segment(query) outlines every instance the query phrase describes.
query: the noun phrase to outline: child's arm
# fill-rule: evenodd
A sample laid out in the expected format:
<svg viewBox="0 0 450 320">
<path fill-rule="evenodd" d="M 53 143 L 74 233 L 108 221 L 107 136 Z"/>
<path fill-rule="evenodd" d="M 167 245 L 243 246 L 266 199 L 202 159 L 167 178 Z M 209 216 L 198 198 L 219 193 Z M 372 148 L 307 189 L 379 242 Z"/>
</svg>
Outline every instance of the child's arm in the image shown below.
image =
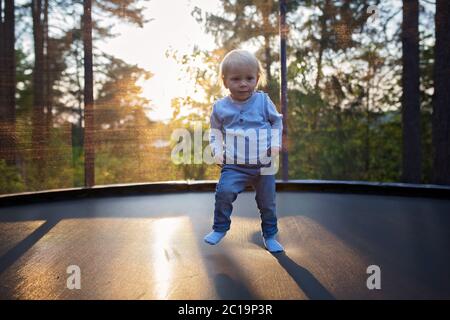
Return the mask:
<svg viewBox="0 0 450 320">
<path fill-rule="evenodd" d="M 271 100 L 270 99 L 268 95 L 267 94 L 266 113 L 268 116 L 268 121 L 270 122 L 272 130 L 277 130 L 278 135 L 279 136 L 274 139 L 272 139 L 271 148 L 272 154 L 278 154 L 281 148 L 282 144 L 282 133 L 283 127 L 282 118 L 282 114 L 278 113 L 275 106 Z"/>
<path fill-rule="evenodd" d="M 222 126 L 222 122 L 218 115 L 215 103 L 213 106 L 213 110 L 210 117 L 210 133 L 209 140 L 212 153 L 217 164 L 223 164 L 223 141 Z"/>
</svg>

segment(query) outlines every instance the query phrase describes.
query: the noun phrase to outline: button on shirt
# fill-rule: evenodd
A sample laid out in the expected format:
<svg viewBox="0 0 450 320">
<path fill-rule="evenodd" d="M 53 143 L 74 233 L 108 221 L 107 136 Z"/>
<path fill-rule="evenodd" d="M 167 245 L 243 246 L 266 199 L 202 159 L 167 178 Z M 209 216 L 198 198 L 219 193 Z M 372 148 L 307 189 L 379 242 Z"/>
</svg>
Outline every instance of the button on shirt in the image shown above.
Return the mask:
<svg viewBox="0 0 450 320">
<path fill-rule="evenodd" d="M 213 154 L 218 154 L 222 153 L 226 159 L 226 163 L 248 164 L 267 163 L 267 150 L 272 146 L 281 147 L 282 121 L 282 115 L 278 113 L 275 106 L 267 94 L 261 91 L 255 91 L 249 99 L 243 102 L 234 101 L 230 96 L 225 97 L 219 100 L 214 103 L 210 121 L 211 130 L 210 137 L 210 144 Z"/>
</svg>

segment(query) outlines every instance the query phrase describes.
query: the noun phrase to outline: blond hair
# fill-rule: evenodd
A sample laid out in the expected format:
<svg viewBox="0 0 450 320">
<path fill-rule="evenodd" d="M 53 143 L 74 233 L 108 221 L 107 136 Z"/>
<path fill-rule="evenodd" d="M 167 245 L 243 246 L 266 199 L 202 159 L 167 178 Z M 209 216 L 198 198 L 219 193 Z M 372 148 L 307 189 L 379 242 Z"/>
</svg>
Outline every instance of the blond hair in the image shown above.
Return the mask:
<svg viewBox="0 0 450 320">
<path fill-rule="evenodd" d="M 223 86 L 224 82 L 224 79 L 228 70 L 232 67 L 238 65 L 248 65 L 253 66 L 257 69 L 258 80 L 257 87 L 264 86 L 266 85 L 266 76 L 265 71 L 262 66 L 259 60 L 253 54 L 248 51 L 240 49 L 236 49 L 227 53 L 221 63 L 219 69 L 219 80 Z"/>
</svg>

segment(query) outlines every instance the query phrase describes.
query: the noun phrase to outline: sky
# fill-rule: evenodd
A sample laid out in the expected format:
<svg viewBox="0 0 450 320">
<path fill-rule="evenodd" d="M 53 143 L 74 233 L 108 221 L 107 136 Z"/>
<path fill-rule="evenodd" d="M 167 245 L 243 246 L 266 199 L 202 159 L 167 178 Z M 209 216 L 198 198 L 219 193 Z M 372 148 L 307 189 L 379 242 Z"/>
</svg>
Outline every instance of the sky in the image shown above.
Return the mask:
<svg viewBox="0 0 450 320">
<path fill-rule="evenodd" d="M 153 120 L 162 120 L 171 118 L 170 102 L 173 97 L 189 95 L 193 84 L 180 78 L 180 67 L 172 58 L 164 56 L 168 49 L 176 50 L 180 53 L 191 53 L 195 44 L 201 49 L 214 49 L 214 40 L 212 36 L 205 33 L 202 26 L 192 17 L 191 12 L 197 6 L 204 11 L 213 12 L 218 10 L 219 0 L 151 0 L 146 3 L 145 17 L 153 19 L 141 28 L 134 26 L 122 24 L 115 26 L 112 31 L 121 35 L 102 44 L 102 50 L 119 58 L 130 64 L 136 64 L 140 67 L 145 69 L 153 74 L 152 78 L 141 83 L 144 97 L 152 100 L 151 107 L 155 110 L 147 114 Z"/>
</svg>

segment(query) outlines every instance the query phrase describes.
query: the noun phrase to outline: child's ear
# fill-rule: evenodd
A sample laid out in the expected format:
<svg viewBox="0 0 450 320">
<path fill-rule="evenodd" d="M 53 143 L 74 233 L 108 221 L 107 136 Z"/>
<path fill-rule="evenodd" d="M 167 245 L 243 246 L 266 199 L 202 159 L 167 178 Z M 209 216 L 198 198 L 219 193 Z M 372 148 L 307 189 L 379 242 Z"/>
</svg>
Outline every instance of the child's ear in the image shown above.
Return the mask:
<svg viewBox="0 0 450 320">
<path fill-rule="evenodd" d="M 228 89 L 228 87 L 225 80 L 225 76 L 222 76 L 222 82 L 225 88 Z"/>
</svg>

